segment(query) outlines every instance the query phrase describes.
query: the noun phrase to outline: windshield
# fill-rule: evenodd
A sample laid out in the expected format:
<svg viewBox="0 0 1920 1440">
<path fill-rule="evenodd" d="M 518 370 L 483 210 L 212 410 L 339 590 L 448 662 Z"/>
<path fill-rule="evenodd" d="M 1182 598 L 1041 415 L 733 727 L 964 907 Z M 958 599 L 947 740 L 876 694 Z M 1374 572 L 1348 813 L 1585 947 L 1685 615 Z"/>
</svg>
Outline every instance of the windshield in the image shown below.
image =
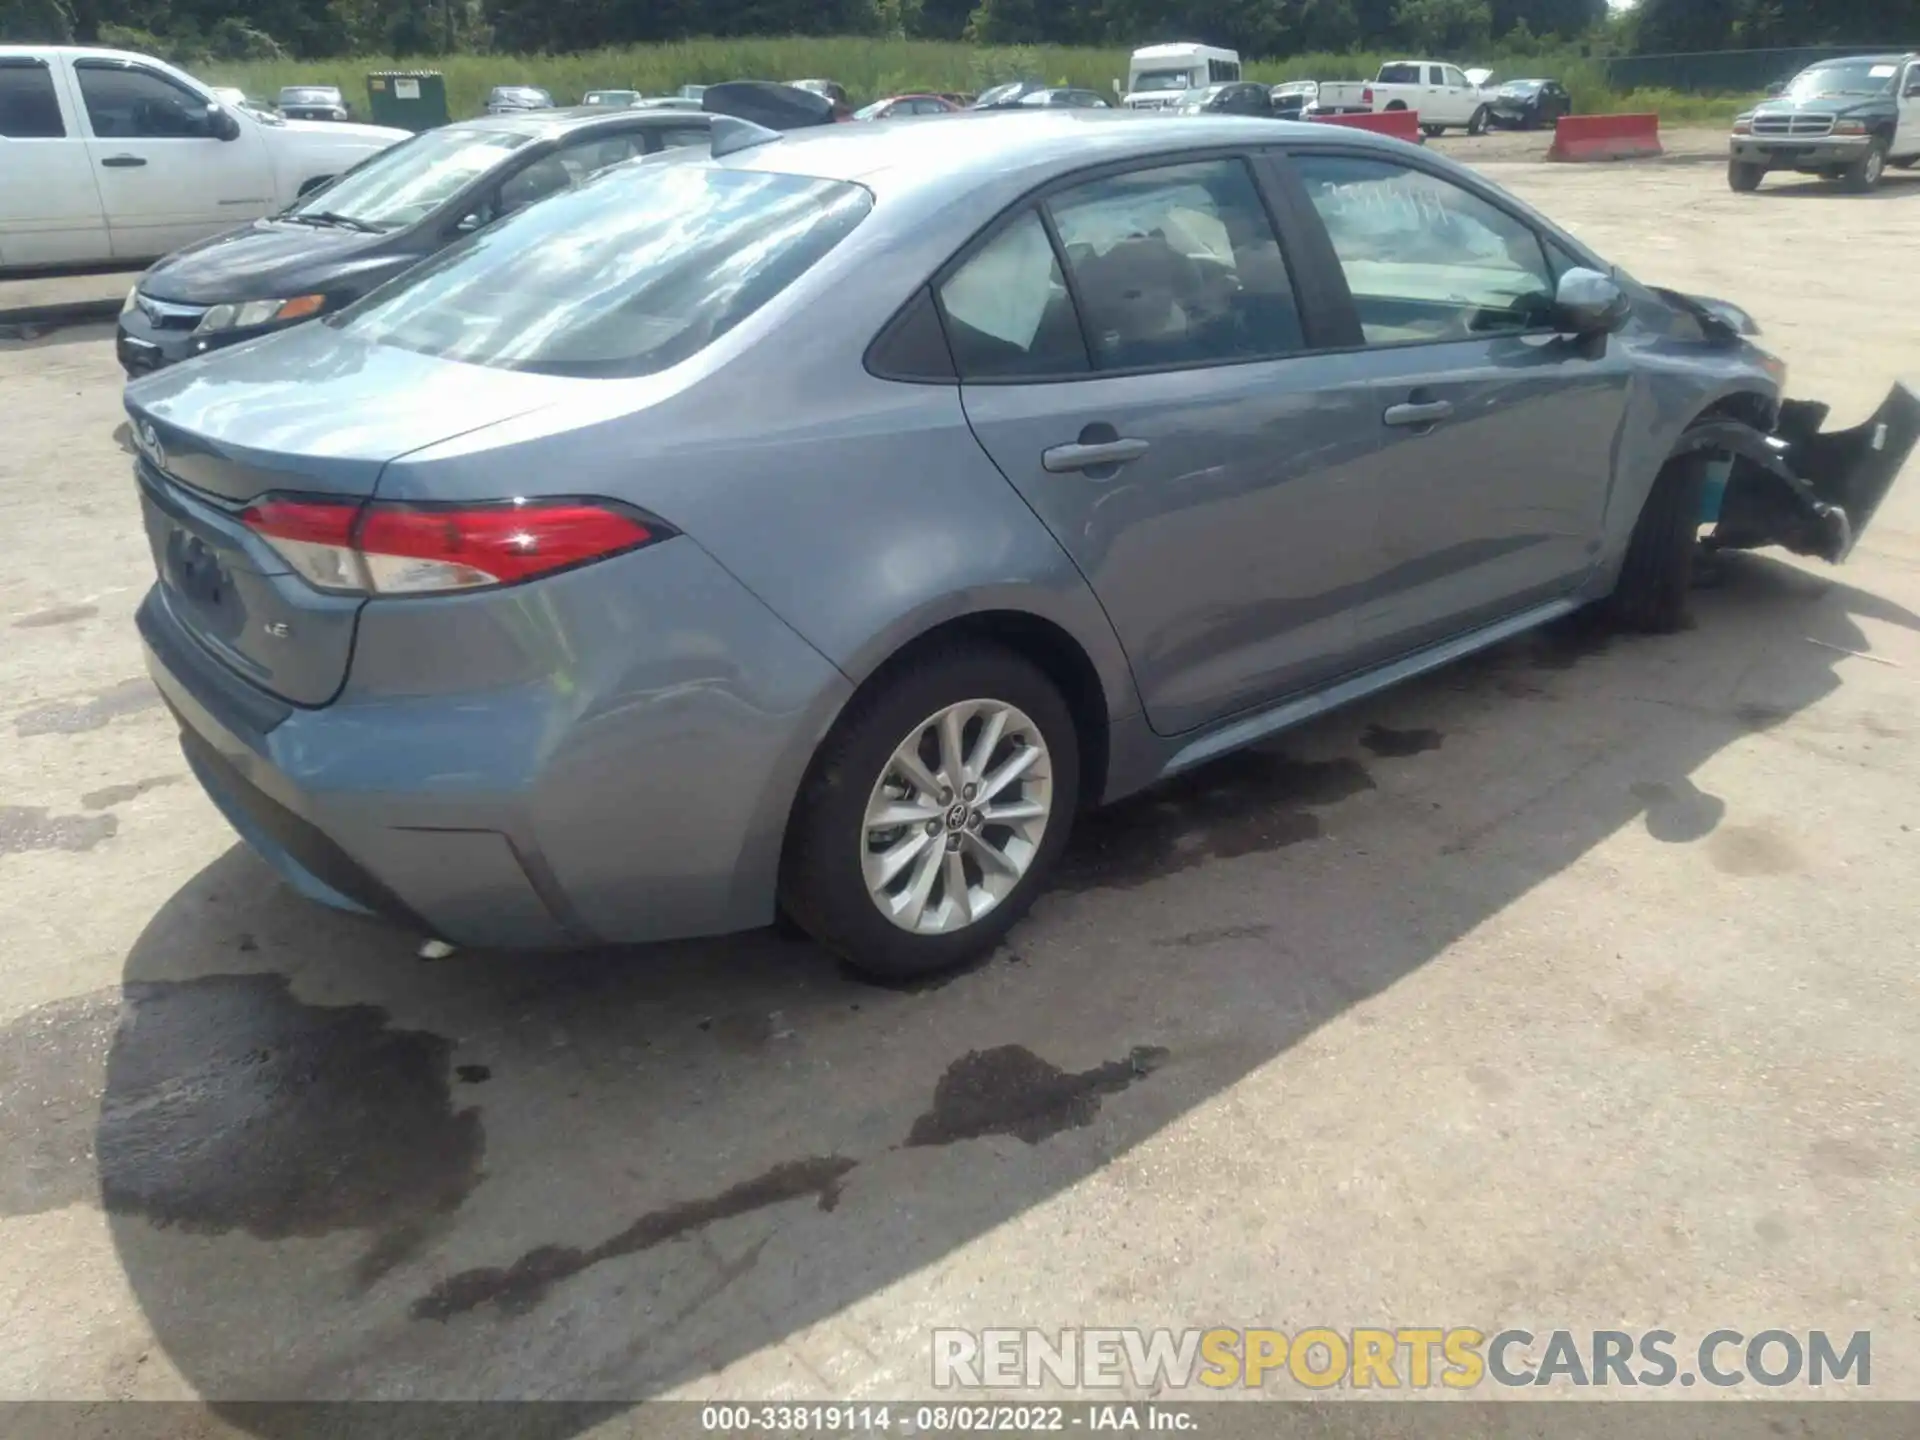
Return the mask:
<svg viewBox="0 0 1920 1440">
<path fill-rule="evenodd" d="M 1546 82 L 1539 80 L 1517 80 L 1506 82 L 1502 88 L 1508 92 L 1517 93 L 1532 93 L 1542 88 Z"/>
<path fill-rule="evenodd" d="M 1816 66 L 1797 75 L 1784 92 L 1787 99 L 1799 100 L 1838 95 L 1877 95 L 1893 87 L 1899 66 L 1893 62 L 1878 62 L 1861 60 Z"/>
<path fill-rule="evenodd" d="M 1184 91 L 1192 87 L 1193 73 L 1190 69 L 1168 69 L 1138 72 L 1133 78 L 1132 91 L 1136 93 L 1178 91 Z"/>
<path fill-rule="evenodd" d="M 686 164 L 616 168 L 489 228 L 341 312 L 334 325 L 361 339 L 460 362 L 564 376 L 610 378 L 653 374 L 691 357 L 769 302 L 828 253 L 872 208 L 869 194 L 857 185 L 785 174 Z"/>
<path fill-rule="evenodd" d="M 448 127 L 423 133 L 388 150 L 348 173 L 326 189 L 285 212 L 288 216 L 329 213 L 384 231 L 398 230 L 421 220 L 532 137 L 508 132 Z"/>
<path fill-rule="evenodd" d="M 638 92 L 627 90 L 596 90 L 587 92 L 583 99 L 584 105 L 624 106 L 639 98 Z"/>
<path fill-rule="evenodd" d="M 1014 81 L 992 87 L 980 95 L 975 103 L 976 108 L 1004 103 L 1020 95 L 1032 85 L 1030 81 Z"/>
<path fill-rule="evenodd" d="M 496 102 L 551 105 L 551 98 L 545 90 L 529 87 L 498 87 L 493 90 L 491 98 Z"/>
<path fill-rule="evenodd" d="M 338 104 L 340 91 L 326 88 L 305 87 L 284 89 L 280 93 L 280 101 L 284 104 Z"/>
</svg>

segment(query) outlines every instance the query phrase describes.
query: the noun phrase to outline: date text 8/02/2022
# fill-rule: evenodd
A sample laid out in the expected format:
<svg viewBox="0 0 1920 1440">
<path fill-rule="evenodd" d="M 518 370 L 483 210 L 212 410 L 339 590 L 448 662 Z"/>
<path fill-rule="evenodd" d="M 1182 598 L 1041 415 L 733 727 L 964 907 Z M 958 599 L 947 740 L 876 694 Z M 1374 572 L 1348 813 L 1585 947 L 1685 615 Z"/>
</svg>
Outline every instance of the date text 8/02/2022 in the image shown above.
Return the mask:
<svg viewBox="0 0 1920 1440">
<path fill-rule="evenodd" d="M 1692 1387 L 1703 1383 L 1712 1388 L 1845 1385 L 1862 1390 L 1871 1384 L 1871 1333 L 1862 1330 L 1839 1336 L 1820 1329 L 1712 1330 L 1690 1344 L 1668 1330 L 1531 1331 L 1512 1327 L 1492 1333 L 1471 1327 L 1389 1328 L 1217 1329 L 1180 1331 L 1111 1329 L 935 1331 L 932 1338 L 932 1379 L 935 1389 L 1032 1390 L 1042 1388 L 1099 1391 L 1127 1387 L 1157 1391 L 1259 1389 L 1276 1380 L 1308 1389 L 1475 1389 L 1489 1382 L 1504 1387 Z"/>
</svg>

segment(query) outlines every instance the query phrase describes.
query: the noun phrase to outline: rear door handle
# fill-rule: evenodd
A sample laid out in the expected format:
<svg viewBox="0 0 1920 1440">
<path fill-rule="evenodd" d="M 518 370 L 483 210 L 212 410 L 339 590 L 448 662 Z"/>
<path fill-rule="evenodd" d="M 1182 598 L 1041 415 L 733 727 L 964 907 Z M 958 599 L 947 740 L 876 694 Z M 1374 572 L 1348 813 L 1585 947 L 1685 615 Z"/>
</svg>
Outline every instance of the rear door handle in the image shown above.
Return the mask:
<svg viewBox="0 0 1920 1440">
<path fill-rule="evenodd" d="M 103 167 L 114 168 L 124 168 L 141 167 L 147 165 L 147 160 L 139 156 L 122 154 L 103 158 L 100 163 Z"/>
<path fill-rule="evenodd" d="M 1042 452 L 1043 469 L 1053 473 L 1071 473 L 1102 467 L 1128 464 L 1143 457 L 1149 449 L 1149 442 L 1138 439 L 1121 438 L 1110 441 L 1095 443 L 1073 443 L 1053 447 Z"/>
<path fill-rule="evenodd" d="M 1453 414 L 1453 407 L 1449 401 L 1436 401 L 1424 403 L 1407 403 L 1391 406 L 1383 413 L 1383 421 L 1387 426 L 1404 427 L 1429 426 L 1450 418 Z"/>
</svg>

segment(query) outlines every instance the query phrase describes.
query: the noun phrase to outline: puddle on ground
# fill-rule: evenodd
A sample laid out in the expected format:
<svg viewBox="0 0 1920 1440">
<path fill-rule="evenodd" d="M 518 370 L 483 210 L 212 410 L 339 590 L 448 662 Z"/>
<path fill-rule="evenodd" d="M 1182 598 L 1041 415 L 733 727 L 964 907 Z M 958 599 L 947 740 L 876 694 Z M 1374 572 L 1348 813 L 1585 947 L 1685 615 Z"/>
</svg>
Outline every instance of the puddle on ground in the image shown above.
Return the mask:
<svg viewBox="0 0 1920 1440">
<path fill-rule="evenodd" d="M 174 983 L 140 983 L 39 1008 L 0 1028 L 0 1213 L 28 1213 L 96 1198 L 108 1211 L 199 1233 L 242 1231 L 263 1239 L 318 1236 L 351 1228 L 375 1233 L 374 1247 L 392 1260 L 463 1200 L 478 1180 L 485 1139 L 477 1109 L 454 1109 L 450 1096 L 452 1042 L 426 1032 L 389 1029 L 384 1011 L 370 1006 L 324 1007 L 299 1003 L 281 975 L 228 975 Z"/>
<path fill-rule="evenodd" d="M 1127 1057 L 1077 1073 L 1067 1073 L 1023 1047 L 1012 1045 L 968 1053 L 952 1064 L 936 1086 L 932 1107 L 915 1121 L 906 1143 L 910 1147 L 941 1145 L 993 1135 L 1008 1135 L 1034 1145 L 1064 1130 L 1088 1125 L 1100 1109 L 1102 1097 L 1118 1093 L 1166 1063 L 1167 1051 L 1154 1047 L 1135 1047 Z"/>
</svg>

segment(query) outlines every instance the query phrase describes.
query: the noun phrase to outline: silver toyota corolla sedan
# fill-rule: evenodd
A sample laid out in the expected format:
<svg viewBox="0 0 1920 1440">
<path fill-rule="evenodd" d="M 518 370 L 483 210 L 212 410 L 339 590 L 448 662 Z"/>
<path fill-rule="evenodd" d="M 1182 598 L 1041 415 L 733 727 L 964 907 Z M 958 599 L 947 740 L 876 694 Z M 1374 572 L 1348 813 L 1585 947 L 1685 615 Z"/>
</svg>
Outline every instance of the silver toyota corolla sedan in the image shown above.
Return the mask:
<svg viewBox="0 0 1920 1440">
<path fill-rule="evenodd" d="M 1043 890 L 1077 813 L 1589 603 L 1645 630 L 1677 624 L 1698 547 L 1773 545 L 1842 560 L 1912 446 L 1920 404 L 1903 390 L 1862 430 L 1822 434 L 1823 407 L 1782 402 L 1782 370 L 1733 306 L 1646 288 L 1480 176 L 1419 149 L 1354 131 L 1216 116 L 1167 120 L 1066 111 L 825 128 L 805 136 L 738 130 L 716 155 L 632 162 L 490 228 L 330 318 L 138 381 L 127 390 L 141 498 L 159 578 L 138 614 L 151 668 L 206 791 L 257 850 L 309 897 L 392 916 L 453 944 L 523 947 L 660 940 L 791 921 L 873 973 L 937 971 L 990 947 Z"/>
</svg>

